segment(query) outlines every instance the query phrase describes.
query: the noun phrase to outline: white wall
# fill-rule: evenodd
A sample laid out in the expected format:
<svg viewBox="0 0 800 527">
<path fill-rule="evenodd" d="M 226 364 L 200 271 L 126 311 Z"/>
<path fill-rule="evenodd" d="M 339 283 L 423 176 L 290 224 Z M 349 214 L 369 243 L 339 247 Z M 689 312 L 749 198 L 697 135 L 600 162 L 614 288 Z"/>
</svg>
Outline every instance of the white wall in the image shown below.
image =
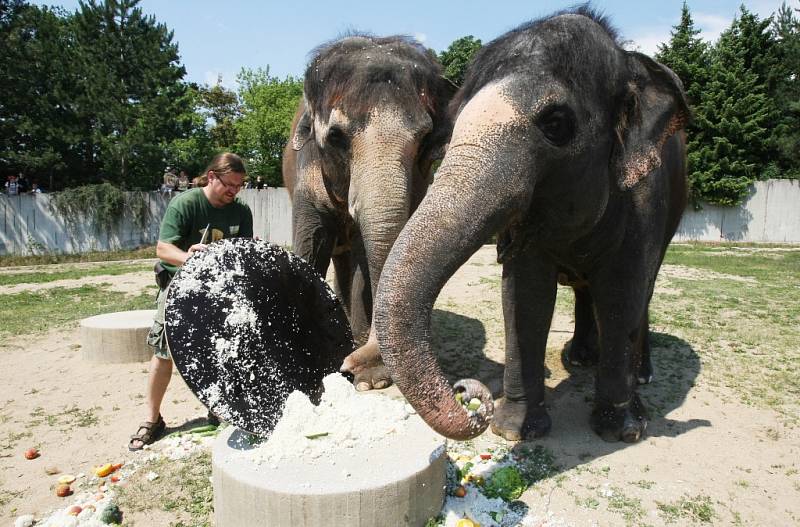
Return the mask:
<svg viewBox="0 0 800 527">
<path fill-rule="evenodd" d="M 154 191 L 146 194 L 151 213 L 151 220 L 145 229 L 140 229 L 129 216 L 123 217 L 118 228 L 111 235 L 96 231 L 88 220 L 68 228 L 61 217 L 49 209 L 49 194 L 11 196 L 0 195 L 0 254 L 30 254 L 37 244 L 50 252 L 83 252 L 93 250 L 127 249 L 156 243 L 158 235 L 158 228 L 169 198 Z M 678 241 L 731 241 L 785 243 L 800 243 L 800 180 L 771 180 L 756 183 L 746 201 L 740 207 L 722 207 L 706 204 L 697 212 L 690 207 L 686 210 L 674 239 Z M 238 196 L 252 208 L 254 219 L 254 233 L 262 239 L 282 245 L 291 245 L 291 204 L 285 188 L 269 188 L 262 190 L 243 190 Z"/>
</svg>

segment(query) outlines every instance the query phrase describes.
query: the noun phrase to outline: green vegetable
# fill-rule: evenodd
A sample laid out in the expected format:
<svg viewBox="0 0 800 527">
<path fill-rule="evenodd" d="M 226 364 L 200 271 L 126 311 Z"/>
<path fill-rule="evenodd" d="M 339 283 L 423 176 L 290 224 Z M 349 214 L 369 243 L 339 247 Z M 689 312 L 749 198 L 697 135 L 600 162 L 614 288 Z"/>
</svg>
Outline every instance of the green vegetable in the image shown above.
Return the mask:
<svg viewBox="0 0 800 527">
<path fill-rule="evenodd" d="M 122 521 L 122 513 L 119 508 L 116 504 L 108 504 L 103 510 L 100 515 L 100 519 L 103 523 L 108 524 L 120 524 Z"/>
<path fill-rule="evenodd" d="M 470 469 L 474 466 L 472 462 L 468 462 L 462 467 L 464 468 L 459 469 L 458 474 L 459 481 L 466 477 L 469 472 Z"/>
<path fill-rule="evenodd" d="M 306 434 L 305 437 L 309 439 L 314 439 L 326 436 L 330 433 L 326 432 L 320 432 L 318 433 L 314 433 Z"/>
<path fill-rule="evenodd" d="M 463 405 L 463 392 L 456 392 L 455 397 L 455 399 L 458 403 Z"/>
<path fill-rule="evenodd" d="M 480 399 L 476 398 L 472 398 L 467 405 L 467 409 L 470 411 L 475 411 L 479 409 L 481 405 L 482 404 Z"/>
<path fill-rule="evenodd" d="M 492 473 L 487 480 L 483 488 L 483 492 L 487 497 L 494 498 L 498 497 L 506 501 L 511 501 L 519 498 L 528 486 L 524 478 L 516 468 L 512 466 L 508 466 L 499 469 Z"/>
</svg>

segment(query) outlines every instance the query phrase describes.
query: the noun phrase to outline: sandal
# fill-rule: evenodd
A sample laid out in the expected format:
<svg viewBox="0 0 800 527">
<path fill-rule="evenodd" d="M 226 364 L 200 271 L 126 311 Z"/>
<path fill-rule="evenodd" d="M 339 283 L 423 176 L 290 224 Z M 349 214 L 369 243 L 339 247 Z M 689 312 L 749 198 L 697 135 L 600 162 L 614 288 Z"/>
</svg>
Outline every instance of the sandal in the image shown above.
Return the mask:
<svg viewBox="0 0 800 527">
<path fill-rule="evenodd" d="M 161 415 L 160 414 L 157 422 L 151 422 L 145 421 L 140 424 L 136 434 L 132 435 L 129 444 L 129 451 L 138 451 L 143 449 L 145 445 L 150 445 L 160 438 L 166 428 L 166 424 Z M 138 441 L 140 444 L 137 446 L 133 443 Z"/>
</svg>

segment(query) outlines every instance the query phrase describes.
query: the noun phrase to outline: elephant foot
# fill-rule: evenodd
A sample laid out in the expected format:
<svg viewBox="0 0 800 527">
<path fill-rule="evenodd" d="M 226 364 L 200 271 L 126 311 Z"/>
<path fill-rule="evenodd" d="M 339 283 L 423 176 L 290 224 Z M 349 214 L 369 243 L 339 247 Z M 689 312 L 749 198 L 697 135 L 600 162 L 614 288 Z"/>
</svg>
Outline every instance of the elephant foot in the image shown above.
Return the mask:
<svg viewBox="0 0 800 527">
<path fill-rule="evenodd" d="M 613 442 L 621 440 L 628 443 L 633 443 L 638 441 L 643 437 L 648 421 L 647 411 L 638 395 L 634 393 L 630 402 L 616 405 L 610 403 L 596 404 L 591 415 L 591 428 L 606 441 Z"/>
<path fill-rule="evenodd" d="M 530 403 L 526 401 L 516 401 L 505 398 L 497 403 L 491 426 L 493 433 L 511 441 L 518 441 L 543 437 L 549 433 L 552 423 L 543 403 L 533 408 L 529 408 Z"/>
<path fill-rule="evenodd" d="M 349 355 L 345 358 L 339 370 L 344 373 L 351 373 L 354 377 L 353 383 L 357 391 L 367 391 L 373 389 L 382 389 L 392 385 L 392 380 L 390 374 L 384 364 L 379 352 L 377 343 L 370 340 L 366 344 Z"/>
<path fill-rule="evenodd" d="M 590 366 L 595 365 L 598 361 L 598 349 L 596 345 L 590 344 L 585 341 L 580 340 L 576 341 L 574 338 L 565 345 L 563 355 L 562 355 L 565 366 Z"/>
</svg>

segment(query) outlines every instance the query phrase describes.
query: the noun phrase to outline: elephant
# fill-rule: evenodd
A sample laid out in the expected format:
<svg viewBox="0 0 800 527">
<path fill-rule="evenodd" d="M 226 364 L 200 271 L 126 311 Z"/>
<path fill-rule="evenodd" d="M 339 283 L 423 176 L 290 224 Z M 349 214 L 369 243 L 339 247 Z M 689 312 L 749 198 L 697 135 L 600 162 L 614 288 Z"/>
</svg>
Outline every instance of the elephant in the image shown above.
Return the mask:
<svg viewBox="0 0 800 527">
<path fill-rule="evenodd" d="M 372 323 L 373 298 L 387 256 L 399 232 L 422 199 L 430 183 L 432 164 L 441 159 L 453 126 L 447 107 L 457 88 L 442 76 L 441 67 L 433 54 L 413 39 L 400 36 L 382 37 L 351 35 L 316 48 L 305 73 L 303 96 L 291 125 L 290 140 L 283 153 L 283 180 L 292 200 L 293 251 L 311 264 L 324 277 L 332 260 L 334 268 L 336 292 L 345 307 L 357 349 L 346 357 L 340 369 L 353 375 L 358 390 L 382 388 L 392 383 L 381 359 Z"/>
<path fill-rule="evenodd" d="M 376 296 L 375 321 L 380 351 L 393 380 L 415 410 L 435 430 L 446 437 L 463 440 L 477 436 L 491 424 L 493 432 L 509 440 L 533 439 L 549 433 L 552 423 L 545 404 L 544 359 L 559 278 L 575 287 L 581 306 L 594 320 L 579 320 L 585 334 L 596 324 L 599 344 L 590 427 L 605 440 L 635 442 L 644 434 L 649 416 L 637 392 L 636 380 L 648 329 L 648 308 L 661 262 L 687 202 L 685 127 L 690 115 L 681 82 L 673 72 L 644 54 L 625 50 L 607 19 L 585 5 L 524 24 L 488 44 L 476 54 L 451 105 L 455 121 L 449 146 L 432 186 L 396 241 L 388 257 Z M 495 405 L 490 391 L 477 379 L 460 380 L 450 387 L 430 348 L 432 305 L 447 280 L 494 233 L 498 235 L 498 261 L 502 263 L 501 289 L 505 336 L 504 398 Z"/>
</svg>

